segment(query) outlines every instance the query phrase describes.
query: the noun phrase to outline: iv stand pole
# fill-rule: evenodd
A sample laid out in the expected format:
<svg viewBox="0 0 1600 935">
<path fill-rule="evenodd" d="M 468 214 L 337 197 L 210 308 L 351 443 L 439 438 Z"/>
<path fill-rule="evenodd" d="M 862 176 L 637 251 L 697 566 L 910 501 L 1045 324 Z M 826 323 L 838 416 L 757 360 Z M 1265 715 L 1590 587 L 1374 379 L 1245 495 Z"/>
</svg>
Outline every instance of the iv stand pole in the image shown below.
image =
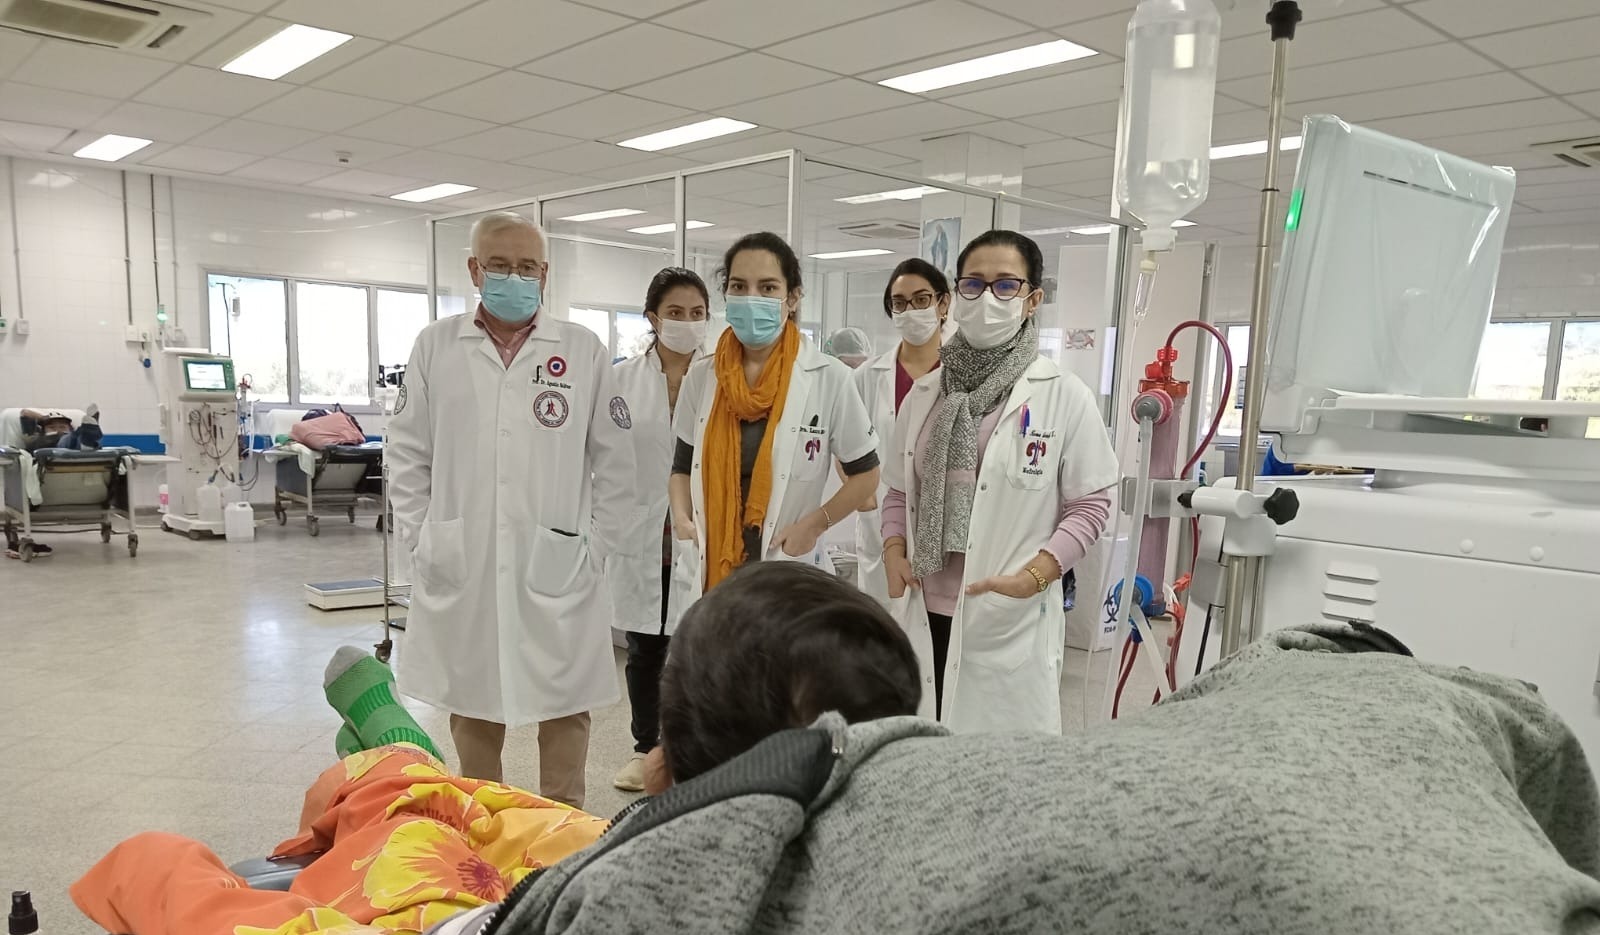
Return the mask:
<svg viewBox="0 0 1600 935">
<path fill-rule="evenodd" d="M 1274 46 L 1270 94 L 1265 177 L 1262 190 L 1250 324 L 1250 333 L 1236 490 L 1253 490 L 1257 472 L 1257 446 L 1265 386 L 1265 356 L 1270 294 L 1272 253 L 1278 204 L 1278 180 L 1288 49 L 1302 15 L 1296 0 L 1275 0 L 1267 16 Z M 1228 556 L 1221 652 L 1225 659 L 1259 636 L 1259 595 L 1250 594 L 1252 586 L 1260 583 L 1262 558 L 1255 556 Z"/>
</svg>

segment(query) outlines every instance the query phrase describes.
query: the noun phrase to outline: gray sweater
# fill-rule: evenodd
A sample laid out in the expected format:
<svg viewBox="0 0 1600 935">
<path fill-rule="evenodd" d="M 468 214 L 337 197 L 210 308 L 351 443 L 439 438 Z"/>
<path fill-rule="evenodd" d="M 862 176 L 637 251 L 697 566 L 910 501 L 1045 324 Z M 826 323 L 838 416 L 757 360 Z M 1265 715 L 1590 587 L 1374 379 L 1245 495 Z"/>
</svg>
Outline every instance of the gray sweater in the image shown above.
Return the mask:
<svg viewBox="0 0 1600 935">
<path fill-rule="evenodd" d="M 513 899 L 498 931 L 568 933 L 758 932 L 783 933 L 983 932 L 1206 933 L 1600 933 L 1600 832 L 1595 784 L 1576 739 L 1530 688 L 1516 681 L 1385 653 L 1370 634 L 1335 626 L 1276 633 L 1214 669 L 1152 711 L 1075 736 L 949 736 L 935 725 L 908 717 L 848 727 L 831 715 L 814 730 L 780 735 L 716 773 L 680 787 L 627 818 L 590 850 L 562 862 Z M 750 776 L 790 777 L 762 792 Z"/>
</svg>

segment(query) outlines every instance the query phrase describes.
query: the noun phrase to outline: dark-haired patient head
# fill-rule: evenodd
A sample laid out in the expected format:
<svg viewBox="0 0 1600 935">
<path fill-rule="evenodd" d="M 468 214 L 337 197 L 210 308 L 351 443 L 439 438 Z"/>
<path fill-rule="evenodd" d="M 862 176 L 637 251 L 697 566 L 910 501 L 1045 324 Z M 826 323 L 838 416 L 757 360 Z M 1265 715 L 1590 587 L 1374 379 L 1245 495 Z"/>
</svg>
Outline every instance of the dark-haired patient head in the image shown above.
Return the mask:
<svg viewBox="0 0 1600 935">
<path fill-rule="evenodd" d="M 672 781 L 685 782 L 743 753 L 768 736 L 786 729 L 808 726 L 823 714 L 835 710 L 851 722 L 916 714 L 921 695 L 916 655 L 903 631 L 876 600 L 846 582 L 807 565 L 785 562 L 756 562 L 740 568 L 702 598 L 685 615 L 674 638 L 661 685 L 662 749 Z"/>
</svg>

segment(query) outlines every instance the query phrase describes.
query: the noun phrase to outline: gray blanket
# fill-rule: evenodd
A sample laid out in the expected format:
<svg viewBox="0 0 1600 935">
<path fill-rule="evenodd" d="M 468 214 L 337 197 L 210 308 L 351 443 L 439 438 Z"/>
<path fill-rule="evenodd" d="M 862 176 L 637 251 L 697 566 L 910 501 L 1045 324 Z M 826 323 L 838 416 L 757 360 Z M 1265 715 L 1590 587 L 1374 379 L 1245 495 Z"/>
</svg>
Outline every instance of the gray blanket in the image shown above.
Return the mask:
<svg viewBox="0 0 1600 935">
<path fill-rule="evenodd" d="M 1509 679 L 1427 664 L 1393 653 L 1363 631 L 1326 627 L 1272 634 L 1141 716 L 1074 736 L 948 736 L 936 725 L 908 718 L 847 727 L 835 718 L 771 739 L 744 758 L 667 794 L 626 818 L 593 848 L 566 860 L 513 897 L 494 927 L 501 932 L 603 933 L 722 932 L 807 933 L 959 932 L 1210 933 L 1600 933 L 1600 835 L 1595 784 L 1576 739 L 1529 687 Z"/>
</svg>

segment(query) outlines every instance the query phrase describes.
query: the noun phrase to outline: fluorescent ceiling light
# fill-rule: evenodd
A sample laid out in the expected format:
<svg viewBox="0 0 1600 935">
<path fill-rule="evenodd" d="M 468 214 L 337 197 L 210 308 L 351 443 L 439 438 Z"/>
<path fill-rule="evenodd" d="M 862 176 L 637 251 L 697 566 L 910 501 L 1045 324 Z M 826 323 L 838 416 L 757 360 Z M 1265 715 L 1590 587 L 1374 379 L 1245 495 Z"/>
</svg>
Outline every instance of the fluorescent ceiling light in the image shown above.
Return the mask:
<svg viewBox="0 0 1600 935">
<path fill-rule="evenodd" d="M 1044 229 L 1023 231 L 1024 235 L 1032 237 L 1040 237 L 1057 235 L 1070 233 L 1074 229 L 1067 227 L 1057 227 Z"/>
<path fill-rule="evenodd" d="M 267 79 L 278 79 L 350 40 L 352 35 L 296 24 L 287 27 L 220 67 L 222 71 Z"/>
<path fill-rule="evenodd" d="M 920 187 L 880 192 L 834 199 L 840 203 L 859 205 L 891 200 L 912 200 L 919 199 L 929 194 L 939 193 L 946 190 L 934 187 L 922 186 Z"/>
<path fill-rule="evenodd" d="M 620 142 L 618 146 L 650 152 L 664 150 L 752 129 L 755 124 L 723 117 L 718 117 L 703 121 L 638 137 Z"/>
<path fill-rule="evenodd" d="M 1105 225 L 1100 225 L 1072 228 L 1069 229 L 1071 233 L 1086 236 L 1094 236 L 1108 234 L 1114 229 L 1114 225 L 1107 224 Z"/>
<path fill-rule="evenodd" d="M 942 66 L 880 81 L 880 85 L 912 93 L 920 93 L 1061 63 L 1098 54 L 1095 50 L 1061 39 Z"/>
<path fill-rule="evenodd" d="M 106 134 L 74 152 L 77 157 L 111 162 L 119 160 L 151 144 L 152 140 L 113 134 Z"/>
<path fill-rule="evenodd" d="M 628 232 L 645 235 L 654 235 L 674 232 L 677 226 L 673 223 L 667 223 L 631 229 Z M 707 228 L 715 226 L 711 223 L 694 220 L 690 220 L 685 223 L 685 230 L 693 230 Z"/>
<path fill-rule="evenodd" d="M 410 202 L 425 202 L 457 195 L 476 190 L 476 187 L 454 183 L 442 183 L 389 196 L 394 199 Z"/>
<path fill-rule="evenodd" d="M 578 223 L 604 220 L 639 215 L 645 213 L 641 210 L 626 208 L 615 209 L 599 211 L 558 218 L 558 220 Z"/>
<path fill-rule="evenodd" d="M 1260 155 L 1267 153 L 1268 141 L 1262 140 L 1253 142 L 1216 146 L 1212 147 L 1209 152 L 1210 159 L 1219 160 L 1245 156 Z M 1280 146 L 1280 151 L 1292 151 L 1300 148 L 1302 140 L 1301 136 L 1283 137 Z"/>
<path fill-rule="evenodd" d="M 887 255 L 891 255 L 892 251 L 881 249 L 863 249 L 856 250 L 814 254 L 810 255 L 811 258 L 826 260 L 843 259 Z"/>
<path fill-rule="evenodd" d="M 1196 226 L 1196 222 L 1181 219 L 1175 222 L 1170 226 L 1173 228 L 1179 228 Z"/>
</svg>

